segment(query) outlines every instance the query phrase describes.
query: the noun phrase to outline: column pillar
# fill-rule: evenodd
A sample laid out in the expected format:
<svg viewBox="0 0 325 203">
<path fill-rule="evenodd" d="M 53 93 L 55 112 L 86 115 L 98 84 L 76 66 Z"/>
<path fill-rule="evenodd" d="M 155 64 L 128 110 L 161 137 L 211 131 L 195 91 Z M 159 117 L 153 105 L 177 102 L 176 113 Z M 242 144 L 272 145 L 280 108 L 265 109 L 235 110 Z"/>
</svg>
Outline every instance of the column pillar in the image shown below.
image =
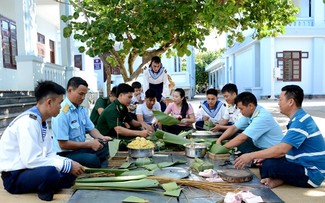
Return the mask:
<svg viewBox="0 0 325 203">
<path fill-rule="evenodd" d="M 68 38 L 65 38 L 63 35 L 63 28 L 66 27 L 67 24 L 62 21 L 60 21 L 60 28 L 61 32 L 60 36 L 61 38 L 61 43 L 62 65 L 67 67 L 73 67 L 73 52 L 71 47 L 73 43 L 71 39 L 72 39 L 72 36 Z M 68 0 L 64 0 L 65 3 L 61 3 L 60 6 L 60 16 L 63 15 L 64 15 L 68 16 L 71 12 L 71 7 L 69 6 L 69 2 Z"/>
<path fill-rule="evenodd" d="M 324 94 L 325 89 L 325 85 L 323 81 L 325 72 L 324 70 L 325 68 L 325 58 L 324 60 L 325 53 L 325 49 L 324 51 L 325 46 L 325 42 L 324 38 L 314 38 L 313 41 L 313 46 L 311 54 L 308 56 L 312 58 L 310 59 L 301 59 L 304 60 L 312 60 L 311 70 L 311 76 L 310 81 L 312 81 L 311 84 L 312 94 L 316 95 L 320 95 Z"/>
<path fill-rule="evenodd" d="M 324 11 L 324 2 L 319 0 L 312 0 L 311 3 L 311 12 L 314 22 L 314 26 L 318 27 L 319 26 L 324 26 L 324 20 L 325 16 Z"/>
<path fill-rule="evenodd" d="M 37 35 L 36 14 L 36 4 L 35 0 L 15 0 L 15 5 L 17 20 L 17 34 L 18 54 L 21 55 L 32 55 L 36 56 L 37 54 Z"/>
</svg>

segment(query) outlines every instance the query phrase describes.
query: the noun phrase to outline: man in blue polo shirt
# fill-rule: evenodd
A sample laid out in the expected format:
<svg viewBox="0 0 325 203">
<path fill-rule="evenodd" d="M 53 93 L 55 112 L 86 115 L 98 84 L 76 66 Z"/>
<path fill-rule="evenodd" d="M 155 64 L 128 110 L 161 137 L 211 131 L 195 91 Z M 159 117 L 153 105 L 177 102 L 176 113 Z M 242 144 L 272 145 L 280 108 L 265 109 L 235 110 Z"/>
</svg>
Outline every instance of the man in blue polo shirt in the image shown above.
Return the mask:
<svg viewBox="0 0 325 203">
<path fill-rule="evenodd" d="M 279 102 L 280 112 L 290 118 L 288 125 L 288 131 L 280 143 L 268 149 L 243 155 L 235 160 L 235 168 L 242 168 L 253 160 L 257 162 L 261 163 L 260 173 L 262 178 L 261 183 L 273 188 L 285 183 L 301 187 L 319 187 L 325 178 L 325 146 L 324 139 L 319 129 L 311 116 L 304 111 L 301 107 L 304 96 L 303 90 L 298 85 L 289 85 L 282 88 Z"/>
<path fill-rule="evenodd" d="M 279 143 L 283 137 L 281 128 L 277 122 L 267 110 L 257 104 L 257 99 L 252 93 L 248 92 L 242 92 L 236 97 L 235 102 L 237 106 L 240 110 L 243 116 L 233 125 L 226 130 L 217 140 L 217 143 L 220 144 L 224 140 L 230 138 L 241 130 L 242 132 L 237 135 L 232 139 L 223 146 L 229 148 L 237 147 L 241 153 L 247 153 L 264 149 L 268 148 Z"/>
</svg>

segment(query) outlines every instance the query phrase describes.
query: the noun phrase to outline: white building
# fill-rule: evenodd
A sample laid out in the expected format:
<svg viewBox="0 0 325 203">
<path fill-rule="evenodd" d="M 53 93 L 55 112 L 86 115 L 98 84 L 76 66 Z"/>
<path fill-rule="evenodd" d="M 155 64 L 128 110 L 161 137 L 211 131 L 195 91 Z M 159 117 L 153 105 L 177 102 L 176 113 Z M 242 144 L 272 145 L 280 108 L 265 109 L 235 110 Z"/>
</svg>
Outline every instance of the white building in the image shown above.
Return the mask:
<svg viewBox="0 0 325 203">
<path fill-rule="evenodd" d="M 321 96 L 325 96 L 325 83 L 322 81 L 325 76 L 325 7 L 322 0 L 293 0 L 294 4 L 301 9 L 295 22 L 286 27 L 286 33 L 275 38 L 265 38 L 261 40 L 255 40 L 251 38 L 251 33 L 247 32 L 247 39 L 242 43 L 236 43 L 233 47 L 228 48 L 222 59 L 217 59 L 207 66 L 205 70 L 209 72 L 209 85 L 216 88 L 222 88 L 224 84 L 231 82 L 237 84 L 239 92 L 246 91 L 251 91 L 259 98 L 274 98 L 275 95 L 279 95 L 283 86 L 290 84 L 295 84 L 300 86 L 304 89 L 305 95 L 314 97 Z"/>
<path fill-rule="evenodd" d="M 72 9 L 69 5 L 68 0 L 55 1 L 51 0 L 0 0 L 0 21 L 1 29 L 0 44 L 2 44 L 2 49 L 0 49 L 0 91 L 32 91 L 36 82 L 40 80 L 52 80 L 66 87 L 67 80 L 73 76 L 79 76 L 85 79 L 89 83 L 89 88 L 93 91 L 97 91 L 103 89 L 103 69 L 102 64 L 96 59 L 91 58 L 84 53 L 79 53 L 78 48 L 79 42 L 74 41 L 73 37 L 67 38 L 63 38 L 62 31 L 65 25 L 60 19 L 60 15 L 66 15 L 70 14 Z M 182 87 L 187 90 L 191 98 L 195 92 L 195 72 L 194 53 L 189 57 L 185 58 L 186 70 L 181 72 L 182 60 L 177 57 L 169 59 L 162 58 L 162 61 L 176 83 L 176 87 Z M 123 82 L 119 76 L 112 78 L 116 82 Z"/>
</svg>

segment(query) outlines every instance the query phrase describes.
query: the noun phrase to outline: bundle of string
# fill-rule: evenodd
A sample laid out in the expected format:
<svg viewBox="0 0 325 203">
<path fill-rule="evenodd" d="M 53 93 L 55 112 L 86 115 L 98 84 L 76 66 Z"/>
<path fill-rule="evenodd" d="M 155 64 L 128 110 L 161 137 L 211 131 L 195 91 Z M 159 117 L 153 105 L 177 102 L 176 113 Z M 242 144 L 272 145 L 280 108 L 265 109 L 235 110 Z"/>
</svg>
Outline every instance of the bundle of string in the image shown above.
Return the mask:
<svg viewBox="0 0 325 203">
<path fill-rule="evenodd" d="M 165 177 L 157 176 L 149 176 L 148 179 L 152 179 L 156 180 L 161 184 L 171 182 L 175 182 L 179 185 L 184 186 L 188 186 L 193 187 L 199 189 L 212 191 L 217 193 L 223 196 L 227 194 L 225 193 L 232 192 L 237 193 L 237 192 L 250 189 L 250 187 L 236 184 L 232 183 L 222 182 L 213 182 L 203 181 L 184 179 L 178 179 Z"/>
</svg>

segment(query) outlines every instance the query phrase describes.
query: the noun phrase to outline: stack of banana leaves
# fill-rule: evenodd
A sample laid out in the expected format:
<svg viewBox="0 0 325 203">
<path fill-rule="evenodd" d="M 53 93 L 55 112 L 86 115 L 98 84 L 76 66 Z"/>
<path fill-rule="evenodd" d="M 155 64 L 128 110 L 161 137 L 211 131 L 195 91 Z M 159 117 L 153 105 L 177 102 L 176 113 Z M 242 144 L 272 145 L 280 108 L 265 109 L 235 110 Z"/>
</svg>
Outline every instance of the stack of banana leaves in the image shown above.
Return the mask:
<svg viewBox="0 0 325 203">
<path fill-rule="evenodd" d="M 91 168 L 85 168 L 85 175 L 77 179 L 73 188 L 76 189 L 80 189 L 107 190 L 117 190 L 140 191 L 153 191 L 157 192 L 157 188 L 163 188 L 164 190 L 163 194 L 169 196 L 179 197 L 181 192 L 181 188 L 176 185 L 172 180 L 170 184 L 160 184 L 157 180 L 153 179 L 149 179 L 148 176 L 153 176 L 154 171 L 157 169 L 167 167 L 178 164 L 183 164 L 187 161 L 163 162 L 155 163 L 149 158 L 138 158 L 135 162 L 131 163 L 127 162 L 121 165 L 119 169 Z"/>
<path fill-rule="evenodd" d="M 228 192 L 232 192 L 240 190 L 247 190 L 247 188 L 229 183 L 217 183 L 211 184 L 211 182 L 200 180 L 196 180 L 172 178 L 160 176 L 154 176 L 154 171 L 157 169 L 167 167 L 178 164 L 185 164 L 181 161 L 173 162 L 164 162 L 154 163 L 150 158 L 140 158 L 136 162 L 124 164 L 118 169 L 92 168 L 85 168 L 85 175 L 77 179 L 73 187 L 74 189 L 97 190 L 118 190 L 135 191 L 139 192 L 144 191 L 149 191 L 172 197 L 179 197 L 183 188 L 180 186 L 186 186 L 198 188 L 198 189 L 214 191 L 224 195 Z M 199 159 L 194 159 L 197 167 L 191 166 L 199 171 L 207 168 L 211 168 L 211 164 Z M 129 196 L 122 202 L 148 202 L 147 200 L 134 196 Z M 111 176 L 104 176 L 109 175 Z"/>
</svg>

